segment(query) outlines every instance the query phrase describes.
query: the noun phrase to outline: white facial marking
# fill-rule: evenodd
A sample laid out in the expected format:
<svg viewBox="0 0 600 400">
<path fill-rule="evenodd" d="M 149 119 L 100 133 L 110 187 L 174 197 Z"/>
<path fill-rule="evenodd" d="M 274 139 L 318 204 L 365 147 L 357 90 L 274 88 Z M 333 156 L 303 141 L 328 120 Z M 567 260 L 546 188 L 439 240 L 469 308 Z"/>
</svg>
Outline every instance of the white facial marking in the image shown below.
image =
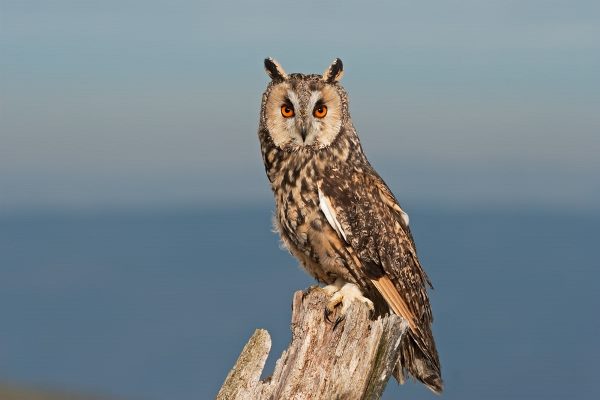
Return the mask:
<svg viewBox="0 0 600 400">
<path fill-rule="evenodd" d="M 319 148 L 324 148 L 330 145 L 335 139 L 340 131 L 342 120 L 342 108 L 340 96 L 335 88 L 331 86 L 325 86 L 322 90 L 311 95 L 311 100 L 315 99 L 310 111 L 311 118 L 314 122 L 314 129 L 317 133 L 315 140 Z M 327 108 L 327 115 L 323 118 L 317 118 L 312 115 L 314 107 L 319 98 Z"/>
<path fill-rule="evenodd" d="M 308 108 L 312 115 L 312 110 L 313 110 L 317 102 L 321 97 L 321 92 L 319 91 L 312 91 L 309 100 Z"/>
<path fill-rule="evenodd" d="M 274 143 L 278 148 L 296 150 L 302 147 L 310 147 L 320 149 L 328 147 L 335 139 L 340 131 L 342 120 L 341 98 L 334 87 L 326 86 L 318 91 L 311 91 L 305 109 L 301 107 L 299 94 L 292 90 L 289 83 L 283 82 L 272 89 L 266 104 L 267 126 Z M 322 118 L 317 118 L 313 116 L 314 107 L 320 99 L 327 107 L 327 114 Z M 294 107 L 295 116 L 287 118 L 281 114 L 281 106 L 288 102 Z M 301 130 L 302 125 L 306 131 L 306 137 L 302 139 Z"/>
<path fill-rule="evenodd" d="M 308 132 L 306 140 L 307 143 L 314 143 L 319 137 L 322 129 L 323 121 L 313 116 L 313 111 L 316 104 L 321 98 L 321 93 L 318 91 L 312 91 L 309 100 L 307 109 L 308 123 L 307 130 Z"/>
<path fill-rule="evenodd" d="M 300 108 L 300 102 L 298 97 L 296 93 L 291 90 L 288 90 L 287 93 L 289 100 L 291 101 L 295 111 L 298 112 Z"/>
<path fill-rule="evenodd" d="M 288 83 L 283 83 L 273 88 L 266 105 L 267 121 L 267 126 L 274 143 L 278 148 L 285 148 L 289 146 L 301 145 L 302 141 L 301 137 L 296 127 L 296 118 L 298 118 L 299 100 L 296 94 L 290 90 Z M 288 99 L 291 102 L 295 112 L 295 116 L 288 118 L 284 117 L 281 112 L 281 108 Z"/>
</svg>

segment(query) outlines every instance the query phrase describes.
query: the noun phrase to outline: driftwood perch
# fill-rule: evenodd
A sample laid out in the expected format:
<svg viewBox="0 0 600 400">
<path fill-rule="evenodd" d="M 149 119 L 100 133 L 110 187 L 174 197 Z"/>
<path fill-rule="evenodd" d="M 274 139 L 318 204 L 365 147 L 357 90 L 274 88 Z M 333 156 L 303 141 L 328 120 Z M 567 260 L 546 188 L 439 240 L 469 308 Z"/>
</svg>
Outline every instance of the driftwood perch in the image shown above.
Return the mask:
<svg viewBox="0 0 600 400">
<path fill-rule="evenodd" d="M 291 326 L 292 341 L 277 362 L 272 377 L 259 380 L 271 346 L 271 340 L 267 330 L 257 329 L 244 348 L 235 365 L 228 375 L 217 396 L 217 400 L 318 399 L 379 399 L 399 359 L 399 345 L 407 326 L 403 319 L 395 315 L 390 315 L 374 320 L 370 319 L 368 309 L 364 304 L 357 302 L 352 305 L 345 319 L 335 327 L 324 319 L 324 310 L 328 297 L 322 289 L 313 286 L 305 292 L 299 291 L 294 294 Z"/>
</svg>

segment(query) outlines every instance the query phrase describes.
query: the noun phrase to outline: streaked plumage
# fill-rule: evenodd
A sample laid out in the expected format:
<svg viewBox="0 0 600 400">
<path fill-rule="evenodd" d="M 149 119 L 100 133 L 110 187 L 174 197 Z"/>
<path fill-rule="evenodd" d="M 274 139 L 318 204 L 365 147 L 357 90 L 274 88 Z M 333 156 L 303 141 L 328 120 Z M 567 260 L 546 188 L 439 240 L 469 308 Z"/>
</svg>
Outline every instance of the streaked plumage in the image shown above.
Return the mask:
<svg viewBox="0 0 600 400">
<path fill-rule="evenodd" d="M 408 222 L 408 216 L 400 207 L 395 197 L 366 159 L 349 115 L 347 94 L 338 82 L 343 73 L 342 62 L 338 59 L 321 75 L 287 74 L 273 59 L 267 59 L 264 64 L 271 80 L 262 98 L 259 137 L 267 175 L 274 193 L 276 206 L 275 223 L 285 245 L 311 275 L 338 294 L 332 297 L 340 299 L 345 291 L 340 289 L 346 282 L 356 285 L 367 298 L 362 301 L 373 304 L 379 313 L 391 311 L 406 319 L 411 329 L 402 341 L 402 355 L 395 376 L 401 382 L 408 372 L 438 393 L 443 389 L 439 361 L 431 330 L 432 316 L 426 287 L 430 282 L 419 262 Z"/>
</svg>

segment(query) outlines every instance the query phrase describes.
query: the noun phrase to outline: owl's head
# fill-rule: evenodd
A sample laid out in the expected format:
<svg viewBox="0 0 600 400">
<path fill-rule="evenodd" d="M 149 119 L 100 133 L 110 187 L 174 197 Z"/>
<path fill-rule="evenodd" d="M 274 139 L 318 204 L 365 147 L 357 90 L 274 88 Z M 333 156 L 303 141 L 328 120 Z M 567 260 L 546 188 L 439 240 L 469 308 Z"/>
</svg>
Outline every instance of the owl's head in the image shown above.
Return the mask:
<svg viewBox="0 0 600 400">
<path fill-rule="evenodd" d="M 334 142 L 348 116 L 346 92 L 338 83 L 343 74 L 343 65 L 340 59 L 335 59 L 322 75 L 287 74 L 275 59 L 267 58 L 265 62 L 265 69 L 271 80 L 263 96 L 261 120 L 261 125 L 266 128 L 275 146 L 285 151 L 295 151 L 303 148 L 317 150 L 327 147 Z"/>
</svg>

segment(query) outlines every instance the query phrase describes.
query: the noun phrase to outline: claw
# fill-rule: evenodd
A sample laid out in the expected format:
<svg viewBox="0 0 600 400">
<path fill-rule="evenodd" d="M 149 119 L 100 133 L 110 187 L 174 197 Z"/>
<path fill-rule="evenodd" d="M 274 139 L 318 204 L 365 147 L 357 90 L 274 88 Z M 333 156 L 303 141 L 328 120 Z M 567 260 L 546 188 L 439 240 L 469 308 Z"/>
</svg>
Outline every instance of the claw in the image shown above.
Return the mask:
<svg viewBox="0 0 600 400">
<path fill-rule="evenodd" d="M 327 293 L 332 295 L 325 308 L 324 314 L 327 321 L 334 324 L 333 330 L 342 322 L 352 302 L 356 300 L 360 301 L 366 304 L 371 313 L 374 312 L 374 305 L 371 300 L 363 296 L 359 288 L 355 284 L 347 283 L 342 280 L 338 279 L 334 284 L 326 286 L 324 289 Z M 330 317 L 335 311 L 336 307 L 340 305 L 341 303 L 341 309 L 338 314 L 339 315 L 335 322 L 331 321 Z"/>
<path fill-rule="evenodd" d="M 330 323 L 333 323 L 333 321 L 329 318 L 330 316 L 333 312 L 331 311 L 326 307 L 324 309 L 324 316 L 326 320 Z"/>
<path fill-rule="evenodd" d="M 340 323 L 345 319 L 345 316 L 339 316 L 336 320 L 332 329 L 334 332 L 335 330 Z"/>
</svg>

